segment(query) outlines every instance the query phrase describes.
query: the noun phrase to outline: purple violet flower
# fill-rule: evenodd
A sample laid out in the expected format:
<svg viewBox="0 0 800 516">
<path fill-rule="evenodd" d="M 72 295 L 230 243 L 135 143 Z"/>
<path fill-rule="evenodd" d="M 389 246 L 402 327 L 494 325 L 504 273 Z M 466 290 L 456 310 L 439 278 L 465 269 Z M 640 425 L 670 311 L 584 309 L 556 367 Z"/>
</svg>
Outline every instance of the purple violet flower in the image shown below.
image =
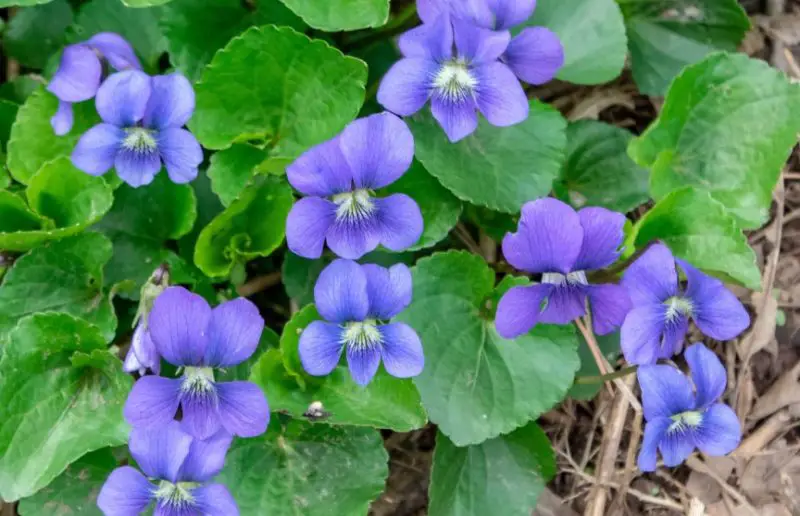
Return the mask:
<svg viewBox="0 0 800 516">
<path fill-rule="evenodd" d="M 197 175 L 199 166 L 203 159 L 202 149 L 193 135 L 182 127 L 191 118 L 195 105 L 194 91 L 188 80 L 179 73 L 150 77 L 137 69 L 112 74 L 100 87 L 96 96 L 96 108 L 103 122 L 88 130 L 79 140 L 72 154 L 72 161 L 76 167 L 93 176 L 103 175 L 113 167 L 123 181 L 133 187 L 150 184 L 164 163 L 170 179 L 177 184 L 190 183 Z"/>
<path fill-rule="evenodd" d="M 152 429 L 133 428 L 129 441 L 129 450 L 144 474 L 129 466 L 119 467 L 112 472 L 102 487 L 97 500 L 97 505 L 106 516 L 136 516 L 143 513 L 151 503 L 155 503 L 155 516 L 186 516 L 197 515 L 236 516 L 240 511 L 225 485 L 209 482 L 223 467 L 226 453 L 233 438 L 222 431 L 203 442 L 181 431 L 179 423 L 173 421 Z"/>
<path fill-rule="evenodd" d="M 223 303 L 212 310 L 203 298 L 181 287 L 169 287 L 157 298 L 149 315 L 149 330 L 158 352 L 167 362 L 182 369 L 182 377 L 173 379 L 156 376 L 144 376 L 135 383 L 124 407 L 125 419 L 134 427 L 150 428 L 167 423 L 173 419 L 179 406 L 182 410 L 181 424 L 184 431 L 199 439 L 207 439 L 223 428 L 230 434 L 245 437 L 257 436 L 265 431 L 269 420 L 269 408 L 264 394 L 258 386 L 248 381 L 214 382 L 214 369 L 232 367 L 248 359 L 257 348 L 264 324 L 256 306 L 246 299 L 240 298 Z"/>
<path fill-rule="evenodd" d="M 641 471 L 655 471 L 657 461 L 657 449 L 661 452 L 665 466 L 672 467 L 679 465 L 697 448 L 707 455 L 714 456 L 726 455 L 736 449 L 741 439 L 741 426 L 735 413 L 729 406 L 717 402 L 725 391 L 727 379 L 725 369 L 716 355 L 698 342 L 686 349 L 685 356 L 691 371 L 691 381 L 675 367 L 668 365 L 643 365 L 638 368 L 637 374 L 642 393 L 642 402 L 646 425 L 638 462 Z"/>
<path fill-rule="evenodd" d="M 392 251 L 403 251 L 417 242 L 423 231 L 423 219 L 417 203 L 405 194 L 394 194 L 380 199 L 374 196 L 374 190 L 390 185 L 402 176 L 410 167 L 414 153 L 413 136 L 404 122 L 392 114 L 382 113 L 357 120 L 348 125 L 340 135 L 307 151 L 287 168 L 287 177 L 292 186 L 306 196 L 295 203 L 287 219 L 286 236 L 289 249 L 299 256 L 314 259 L 320 257 L 326 240 L 330 249 L 342 258 L 358 259 L 381 244 Z"/>
<path fill-rule="evenodd" d="M 626 360 L 633 364 L 653 364 L 660 358 L 668 358 L 680 352 L 688 329 L 689 318 L 693 320 L 702 333 L 716 340 L 731 340 L 746 329 L 750 323 L 749 315 L 737 298 L 717 279 L 704 274 L 683 260 L 675 259 L 668 248 L 662 244 L 654 244 L 627 269 L 623 276 L 622 285 L 627 289 L 634 307 L 627 316 L 621 330 L 621 347 Z M 676 261 L 686 276 L 688 284 L 685 291 L 679 290 L 678 275 L 675 267 Z"/>
<path fill-rule="evenodd" d="M 144 321 L 139 321 L 135 329 L 131 340 L 131 344 L 123 364 L 123 370 L 128 373 L 138 372 L 142 377 L 149 368 L 156 375 L 160 374 L 161 358 L 152 339 Z"/>
<path fill-rule="evenodd" d="M 544 27 L 525 27 L 510 42 L 507 49 L 500 59 L 511 69 L 520 80 L 534 85 L 543 84 L 553 79 L 564 63 L 564 50 L 558 35 Z M 537 0 L 418 0 L 418 12 L 424 23 L 433 23 L 440 15 L 450 13 L 455 16 L 468 20 L 480 27 L 495 30 L 509 30 L 527 21 L 535 10 Z"/>
<path fill-rule="evenodd" d="M 517 233 L 507 233 L 501 246 L 506 260 L 516 268 L 529 273 L 542 273 L 541 284 L 513 287 L 499 301 L 496 318 L 496 329 L 503 338 L 513 338 L 526 333 L 539 322 L 553 324 L 566 324 L 585 314 L 587 297 L 591 308 L 594 332 L 601 335 L 609 333 L 622 323 L 631 305 L 624 287 L 612 284 L 591 285 L 587 282 L 586 271 L 605 268 L 616 261 L 623 238 L 624 215 L 597 207 L 584 208 L 577 212 L 561 201 L 550 198 L 543 198 L 524 204 Z"/>
<path fill-rule="evenodd" d="M 386 323 L 390 319 L 403 311 L 412 300 L 412 281 L 409 269 L 401 263 L 388 269 L 372 264 L 360 265 L 353 261 L 339 259 L 331 263 L 319 276 L 314 292 L 316 308 L 326 321 L 314 321 L 305 328 L 299 339 L 299 355 L 304 368 L 310 375 L 323 376 L 331 373 L 339 363 L 342 352 L 346 353 L 349 368 L 355 383 L 366 386 L 377 372 L 381 359 L 387 372 L 397 378 L 407 378 L 419 375 L 424 367 L 424 355 L 419 337 L 411 327 L 403 323 Z"/>
<path fill-rule="evenodd" d="M 142 70 L 142 67 L 131 46 L 124 38 L 114 33 L 99 33 L 85 42 L 65 47 L 57 70 L 47 87 L 59 100 L 58 112 L 51 118 L 51 124 L 56 134 L 60 136 L 68 133 L 73 125 L 73 115 L 72 104 L 93 98 L 99 89 L 103 73 L 102 57 L 106 59 L 111 67 L 119 71 L 130 69 Z"/>
<path fill-rule="evenodd" d="M 491 125 L 510 126 L 526 120 L 529 112 L 529 101 L 520 83 L 510 68 L 499 60 L 508 47 L 511 33 L 504 31 L 495 31 L 479 27 L 459 17 L 442 15 L 403 34 L 398 41 L 403 58 L 392 66 L 381 82 L 377 96 L 378 101 L 387 109 L 402 116 L 409 116 L 419 111 L 430 100 L 432 114 L 452 142 L 459 141 L 476 130 L 478 123 L 477 111 L 481 112 Z"/>
</svg>

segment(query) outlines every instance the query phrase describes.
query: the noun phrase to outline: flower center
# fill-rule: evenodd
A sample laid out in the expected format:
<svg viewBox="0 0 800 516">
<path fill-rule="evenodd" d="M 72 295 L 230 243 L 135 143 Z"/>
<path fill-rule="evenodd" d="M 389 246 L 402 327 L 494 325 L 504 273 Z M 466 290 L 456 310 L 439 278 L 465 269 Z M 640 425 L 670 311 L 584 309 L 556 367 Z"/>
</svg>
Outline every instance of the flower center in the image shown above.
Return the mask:
<svg viewBox="0 0 800 516">
<path fill-rule="evenodd" d="M 439 70 L 434 77 L 433 84 L 434 88 L 444 97 L 449 100 L 460 100 L 472 94 L 477 86 L 478 82 L 471 72 L 465 60 L 461 58 L 457 58 L 444 62 Z"/>
<path fill-rule="evenodd" d="M 689 428 L 696 428 L 702 423 L 703 415 L 700 411 L 687 411 L 671 416 L 673 423 L 668 427 L 668 432 L 672 433 L 677 432 L 681 432 Z"/>
<path fill-rule="evenodd" d="M 583 285 L 588 285 L 588 281 L 584 271 L 575 271 L 564 275 L 560 273 L 543 273 L 541 283 L 545 283 L 560 286 L 566 285 L 570 286 Z"/>
<path fill-rule="evenodd" d="M 140 127 L 125 128 L 126 135 L 122 142 L 123 148 L 139 153 L 149 152 L 156 149 L 157 143 L 153 131 Z"/>
<path fill-rule="evenodd" d="M 679 316 L 689 317 L 692 312 L 692 303 L 689 299 L 676 296 L 672 296 L 663 303 L 667 306 L 666 317 L 667 321 L 674 321 Z"/>
<path fill-rule="evenodd" d="M 198 483 L 188 482 L 179 482 L 175 484 L 165 480 L 162 480 L 153 495 L 161 505 L 168 506 L 174 508 L 184 508 L 193 505 L 195 500 L 191 490 L 200 485 Z"/>
<path fill-rule="evenodd" d="M 371 198 L 369 189 L 357 189 L 353 191 L 337 194 L 332 197 L 332 201 L 337 205 L 337 209 L 336 214 L 337 220 L 358 221 L 368 218 L 376 209 L 375 205 Z"/>
<path fill-rule="evenodd" d="M 345 324 L 341 339 L 342 344 L 355 349 L 371 349 L 378 345 L 382 342 L 382 337 L 380 332 L 377 327 L 376 321 L 372 319 L 368 319 L 362 322 L 352 322 Z"/>
<path fill-rule="evenodd" d="M 181 391 L 196 393 L 206 393 L 214 391 L 214 378 L 213 369 L 208 367 L 186 367 L 184 371 L 181 387 Z"/>
</svg>

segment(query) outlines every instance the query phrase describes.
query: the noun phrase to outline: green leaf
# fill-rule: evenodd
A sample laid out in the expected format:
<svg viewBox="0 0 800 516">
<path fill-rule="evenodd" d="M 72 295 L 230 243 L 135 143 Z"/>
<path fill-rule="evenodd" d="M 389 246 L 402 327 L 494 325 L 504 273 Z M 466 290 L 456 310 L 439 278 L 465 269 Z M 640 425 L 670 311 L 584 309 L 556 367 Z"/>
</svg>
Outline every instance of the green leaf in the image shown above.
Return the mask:
<svg viewBox="0 0 800 516">
<path fill-rule="evenodd" d="M 102 332 L 87 322 L 65 314 L 38 314 L 22 319 L 9 336 L 0 359 L 0 404 L 4 412 L 0 422 L 0 498 L 10 501 L 29 496 L 48 484 L 71 463 L 88 452 L 101 448 L 126 443 L 130 428 L 123 419 L 122 407 L 132 384 L 132 378 L 123 372 L 120 360 L 105 349 L 106 341 Z M 76 362 L 93 366 L 74 366 Z M 54 281 L 49 288 L 57 288 Z"/>
<path fill-rule="evenodd" d="M 618 0 L 625 17 L 630 48 L 633 77 L 642 93 L 659 96 L 664 94 L 673 78 L 685 67 L 700 61 L 710 53 L 719 50 L 735 51 L 744 38 L 750 26 L 746 12 L 736 0 L 700 0 L 689 2 L 682 0 Z"/>
<path fill-rule="evenodd" d="M 31 232 L 39 230 L 45 223 L 43 219 L 31 210 L 26 204 L 23 199 L 14 193 L 7 191 L 0 191 L 0 231 L 0 248 L 6 249 L 9 243 L 6 241 L 10 235 L 18 234 L 24 232 Z"/>
<path fill-rule="evenodd" d="M 56 113 L 58 106 L 58 99 L 41 87 L 26 99 L 26 101 L 19 109 L 8 143 L 8 157 L 7 166 L 12 176 L 21 183 L 27 184 L 35 173 L 47 162 L 62 156 L 69 156 L 81 135 L 94 125 L 100 121 L 95 109 L 94 102 L 88 101 L 74 105 L 74 126 L 66 136 L 55 136 L 49 120 Z"/>
<path fill-rule="evenodd" d="M 154 72 L 158 71 L 158 60 L 166 49 L 166 41 L 159 26 L 159 21 L 163 12 L 161 7 L 155 7 L 136 9 L 127 8 L 120 0 L 92 0 L 82 6 L 76 18 L 75 24 L 68 36 L 68 42 L 75 43 L 83 41 L 100 32 L 114 32 L 125 38 L 133 47 L 145 68 Z"/>
<path fill-rule="evenodd" d="M 218 215 L 225 209 L 220 202 L 218 196 L 214 194 L 211 188 L 211 183 L 207 175 L 206 170 L 201 169 L 197 177 L 191 184 L 197 200 L 197 219 L 191 232 L 180 239 L 179 244 L 180 255 L 187 261 L 192 262 L 196 243 L 202 229 L 206 226 Z"/>
<path fill-rule="evenodd" d="M 364 62 L 346 56 L 323 41 L 313 40 L 289 28 L 266 26 L 252 28 L 233 40 L 213 58 L 196 87 L 197 105 L 190 127 L 201 143 L 209 149 L 224 149 L 236 141 L 255 140 L 269 141 L 275 148 L 274 156 L 295 157 L 305 150 L 334 136 L 356 116 L 363 102 L 367 71 Z"/>
<path fill-rule="evenodd" d="M 421 259 L 413 269 L 414 298 L 409 308 L 396 318 L 409 324 L 419 333 L 425 352 L 426 366 L 421 375 L 414 379 L 430 418 L 458 446 L 479 443 L 516 428 L 537 417 L 563 399 L 572 383 L 575 372 L 578 368 L 577 341 L 573 327 L 538 325 L 533 331 L 514 340 L 503 339 L 497 334 L 492 319 L 495 273 L 484 262 L 481 257 L 463 252 L 452 251 Z"/>
<path fill-rule="evenodd" d="M 11 185 L 11 178 L 6 169 L 5 166 L 0 166 L 0 190 L 3 190 L 7 188 Z M 0 150 L 0 161 L 5 161 L 5 157 Z"/>
<path fill-rule="evenodd" d="M 403 193 L 414 199 L 419 206 L 422 213 L 424 224 L 424 231 L 416 245 L 408 250 L 413 251 L 432 246 L 444 239 L 458 221 L 462 210 L 462 203 L 428 173 L 420 163 L 414 161 L 411 168 L 397 181 L 384 189 L 385 194 Z"/>
<path fill-rule="evenodd" d="M 0 8 L 6 7 L 21 6 L 31 6 L 48 3 L 53 0 L 0 0 Z"/>
<path fill-rule="evenodd" d="M 0 218 L 0 248 L 17 251 L 26 251 L 44 242 L 67 237 L 80 232 L 101 218 L 110 208 L 113 201 L 113 194 L 110 188 L 102 178 L 90 176 L 75 168 L 68 158 L 60 158 L 44 165 L 31 179 L 26 192 L 30 209 L 17 203 L 18 208 L 26 210 L 23 220 L 18 217 L 24 214 L 19 210 L 9 218 Z M 11 194 L 6 192 L 2 197 L 7 203 Z"/>
<path fill-rule="evenodd" d="M 97 496 L 103 484 L 112 471 L 117 467 L 118 463 L 110 448 L 103 448 L 82 457 L 68 466 L 64 472 L 46 487 L 30 497 L 21 500 L 18 507 L 19 513 L 24 516 L 76 515 L 81 516 L 103 516 L 96 504 Z"/>
<path fill-rule="evenodd" d="M 152 184 L 141 188 L 133 188 L 124 184 L 115 191 L 114 206 L 108 214 L 96 227 L 111 239 L 114 249 L 113 257 L 109 263 L 105 280 L 106 285 L 113 285 L 126 280 L 133 280 L 137 286 L 129 295 L 134 299 L 138 299 L 139 289 L 159 265 L 166 262 L 170 265 L 171 278 L 174 283 L 195 285 L 199 272 L 193 273 L 192 267 L 164 246 L 166 241 L 179 239 L 191 230 L 195 222 L 197 212 L 195 196 L 191 186 L 173 184 L 164 173 L 158 175 Z"/>
<path fill-rule="evenodd" d="M 22 65 L 32 68 L 44 68 L 48 60 L 63 44 L 67 27 L 72 23 L 73 15 L 71 7 L 66 0 L 56 0 L 44 5 L 20 10 L 11 20 L 3 34 L 4 47 L 8 54 L 18 60 Z"/>
<path fill-rule="evenodd" d="M 298 304 L 301 308 L 309 304 L 314 303 L 314 295 L 313 291 L 317 278 L 322 271 L 332 260 L 326 257 L 314 260 L 303 258 L 291 253 L 287 253 L 284 258 L 282 269 L 282 279 L 287 295 Z"/>
<path fill-rule="evenodd" d="M 193 81 L 199 79 L 202 69 L 212 58 L 214 54 L 234 37 L 240 34 L 250 27 L 271 24 L 289 26 L 302 31 L 305 24 L 277 0 L 257 0 L 250 2 L 243 2 L 239 0 L 205 0 L 201 2 L 194 0 L 174 0 L 164 8 L 164 13 L 161 23 L 166 38 L 171 63 Z"/>
<path fill-rule="evenodd" d="M 41 77 L 33 75 L 23 75 L 7 81 L 0 85 L 0 98 L 18 104 L 24 103 L 28 96 L 38 89 L 38 88 L 44 81 Z"/>
<path fill-rule="evenodd" d="M 608 82 L 619 76 L 624 66 L 627 53 L 627 42 L 623 17 L 619 7 L 614 0 L 539 0 L 533 16 L 526 26 L 544 26 L 557 33 L 564 47 L 565 63 L 556 78 L 578 84 L 599 84 Z"/>
<path fill-rule="evenodd" d="M 598 346 L 605 357 L 612 365 L 617 359 L 621 351 L 620 342 L 620 333 L 619 331 L 604 335 L 595 335 Z M 577 374 L 576 378 L 601 375 L 599 369 L 592 353 L 584 339 L 580 336 L 579 354 L 581 366 Z M 578 400 L 591 400 L 597 395 L 603 386 L 603 382 L 595 383 L 575 383 L 571 388 L 569 392 L 569 396 Z"/>
<path fill-rule="evenodd" d="M 533 422 L 509 434 L 497 437 L 476 445 L 465 447 L 458 447 L 441 432 L 437 434 L 431 478 L 429 516 L 468 516 L 490 514 L 509 516 L 528 516 L 533 513 L 539 496 L 547 483 L 556 473 L 555 457 L 550 443 L 544 432 Z"/>
<path fill-rule="evenodd" d="M 625 152 L 633 136 L 628 130 L 597 121 L 585 120 L 569 124 L 567 131 L 567 159 L 562 171 L 556 189 L 562 199 L 577 208 L 585 206 L 599 206 L 625 213 L 642 204 L 648 200 L 648 171 L 636 165 Z"/>
<path fill-rule="evenodd" d="M 660 240 L 670 248 L 674 255 L 709 273 L 726 280 L 732 280 L 754 290 L 760 290 L 761 276 L 755 261 L 755 254 L 748 244 L 747 239 L 732 216 L 706 192 L 687 187 L 672 193 L 660 201 L 637 222 L 629 238 L 638 250 L 653 241 Z"/>
<path fill-rule="evenodd" d="M 706 189 L 735 216 L 742 228 L 751 230 L 766 222 L 774 188 L 784 164 L 797 140 L 800 123 L 800 86 L 792 83 L 779 71 L 770 67 L 767 63 L 739 54 L 714 54 L 702 62 L 687 68 L 672 84 L 660 115 L 644 134 L 631 142 L 629 152 L 634 161 L 651 169 L 650 190 L 656 200 L 662 199 L 671 192 L 688 185 Z"/>
<path fill-rule="evenodd" d="M 455 144 L 450 141 L 427 109 L 408 121 L 415 139 L 417 158 L 427 170 L 460 199 L 496 210 L 511 213 L 518 212 L 525 202 L 548 194 L 563 162 L 566 143 L 566 122 L 557 110 L 538 101 L 532 101 L 530 115 L 527 120 L 511 127 L 493 127 L 482 118 L 476 132 Z"/>
<path fill-rule="evenodd" d="M 4 99 L 0 99 L 0 150 L 6 150 L 6 145 L 11 133 L 11 128 L 16 118 L 19 107 L 16 103 Z M 4 158 L 2 162 L 6 162 Z"/>
<path fill-rule="evenodd" d="M 496 212 L 483 207 L 467 204 L 464 210 L 465 218 L 478 227 L 494 240 L 501 242 L 507 232 L 515 232 L 517 229 L 519 214 L 512 214 Z"/>
<path fill-rule="evenodd" d="M 121 0 L 126 6 L 134 8 L 139 8 L 156 6 L 165 4 L 173 0 Z"/>
<path fill-rule="evenodd" d="M 257 257 L 269 256 L 282 242 L 285 236 L 285 222 L 294 199 L 291 187 L 282 179 L 265 176 L 258 176 L 249 184 L 238 198 L 201 231 L 196 245 L 194 259 L 196 265 L 209 277 L 220 277 L 228 275 L 236 262 L 243 263 Z"/>
<path fill-rule="evenodd" d="M 282 2 L 305 21 L 311 27 L 328 32 L 349 31 L 383 26 L 389 19 L 389 0 L 330 0 L 323 2 L 316 0 L 282 0 Z"/>
<path fill-rule="evenodd" d="M 312 377 L 304 372 L 298 356 L 298 346 L 300 334 L 309 323 L 321 319 L 312 304 L 295 314 L 286 326 L 281 337 L 281 350 L 271 350 L 264 354 L 253 369 L 251 380 L 260 385 L 267 394 L 272 410 L 285 412 L 295 417 L 302 417 L 312 402 L 321 402 L 330 416 L 324 421 L 337 425 L 367 426 L 392 429 L 396 431 L 409 431 L 424 426 L 427 420 L 416 389 L 411 381 L 394 378 L 381 368 L 371 383 L 365 388 L 354 383 L 346 366 L 343 362 L 330 375 L 323 377 Z"/>
<path fill-rule="evenodd" d="M 358 516 L 367 514 L 370 502 L 382 492 L 388 472 L 388 457 L 379 433 L 372 429 L 313 425 L 298 421 L 290 421 L 283 425 L 275 420 L 265 436 L 252 439 L 237 439 L 227 455 L 224 469 L 215 480 L 227 486 L 236 501 L 242 516 L 260 516 L 266 514 L 273 516 Z"/>
<path fill-rule="evenodd" d="M 0 336 L 4 335 L 21 318 L 27 315 L 46 311 L 67 313 L 84 319 L 99 327 L 108 341 L 114 337 L 117 321 L 110 301 L 103 291 L 103 267 L 111 257 L 111 242 L 99 233 L 85 233 L 38 247 L 16 260 L 12 268 L 6 273 L 0 286 Z"/>
<path fill-rule="evenodd" d="M 229 148 L 215 153 L 211 158 L 207 174 L 211 181 L 212 189 L 219 197 L 223 205 L 227 207 L 239 196 L 253 175 L 255 168 L 267 158 L 268 152 L 248 144 L 235 144 Z"/>
</svg>

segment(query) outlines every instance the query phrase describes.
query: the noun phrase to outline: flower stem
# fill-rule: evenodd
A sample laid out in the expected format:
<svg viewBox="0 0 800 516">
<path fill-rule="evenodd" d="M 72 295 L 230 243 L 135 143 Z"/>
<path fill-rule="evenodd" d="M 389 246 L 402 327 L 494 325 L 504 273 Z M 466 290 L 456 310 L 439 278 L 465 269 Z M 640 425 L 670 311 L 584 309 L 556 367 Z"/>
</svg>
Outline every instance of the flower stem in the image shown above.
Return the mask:
<svg viewBox="0 0 800 516">
<path fill-rule="evenodd" d="M 575 324 L 581 332 L 596 362 L 601 374 L 605 376 L 611 374 L 612 367 L 604 357 L 591 330 L 591 323 L 588 313 L 584 321 L 579 318 L 575 320 Z M 617 376 L 611 379 L 624 397 L 625 396 L 632 407 L 638 412 L 642 411 L 641 405 L 628 386 Z"/>
<path fill-rule="evenodd" d="M 623 377 L 636 372 L 639 366 L 629 366 L 604 375 L 588 376 L 580 376 L 576 377 L 575 382 L 577 384 L 592 384 L 601 383 Z"/>
</svg>

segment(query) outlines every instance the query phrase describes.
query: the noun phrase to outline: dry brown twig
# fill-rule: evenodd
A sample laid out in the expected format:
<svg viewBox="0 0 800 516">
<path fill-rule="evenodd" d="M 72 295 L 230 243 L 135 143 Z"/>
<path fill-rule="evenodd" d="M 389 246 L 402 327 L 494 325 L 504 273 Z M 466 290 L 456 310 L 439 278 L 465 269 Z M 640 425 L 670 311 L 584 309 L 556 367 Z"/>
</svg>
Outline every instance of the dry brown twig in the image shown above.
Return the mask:
<svg viewBox="0 0 800 516">
<path fill-rule="evenodd" d="M 280 283 L 282 276 L 281 272 L 277 271 L 256 277 L 237 287 L 237 293 L 243 297 L 248 297 L 267 289 Z"/>
<path fill-rule="evenodd" d="M 622 394 L 621 389 L 612 407 L 610 420 L 603 435 L 603 442 L 597 470 L 597 479 L 598 483 L 592 491 L 584 516 L 605 516 L 608 491 L 604 484 L 608 483 L 615 470 L 616 461 L 630 403 L 628 398 Z M 629 390 L 633 384 L 634 377 L 629 376 L 622 381 Z"/>
<path fill-rule="evenodd" d="M 570 463 L 571 467 L 562 470 L 568 472 L 577 476 L 596 487 L 600 487 L 617 489 L 621 489 L 620 484 L 612 481 L 602 482 L 579 469 L 570 456 L 566 456 L 563 452 L 556 450 L 556 453 L 563 457 Z M 661 498 L 644 493 L 633 488 L 628 488 L 628 493 L 643 502 L 671 509 L 676 511 L 683 512 L 683 506 L 677 502 L 669 498 Z"/>
</svg>

